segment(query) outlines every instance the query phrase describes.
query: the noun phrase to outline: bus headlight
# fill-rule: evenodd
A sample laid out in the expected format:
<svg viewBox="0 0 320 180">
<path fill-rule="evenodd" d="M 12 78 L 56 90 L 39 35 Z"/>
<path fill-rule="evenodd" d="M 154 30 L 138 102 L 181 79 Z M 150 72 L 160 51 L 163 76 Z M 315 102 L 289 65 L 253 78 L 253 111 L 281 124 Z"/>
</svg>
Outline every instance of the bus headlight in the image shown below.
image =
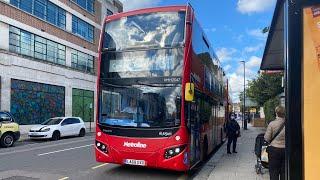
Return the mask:
<svg viewBox="0 0 320 180">
<path fill-rule="evenodd" d="M 97 140 L 95 144 L 97 148 L 101 151 L 105 153 L 108 153 L 108 150 L 107 145 L 104 144 L 98 141 Z"/>
<path fill-rule="evenodd" d="M 173 148 L 166 149 L 164 156 L 166 160 L 167 159 L 168 159 L 173 157 L 181 153 L 185 148 L 184 144 L 183 146 L 171 147 Z"/>
</svg>

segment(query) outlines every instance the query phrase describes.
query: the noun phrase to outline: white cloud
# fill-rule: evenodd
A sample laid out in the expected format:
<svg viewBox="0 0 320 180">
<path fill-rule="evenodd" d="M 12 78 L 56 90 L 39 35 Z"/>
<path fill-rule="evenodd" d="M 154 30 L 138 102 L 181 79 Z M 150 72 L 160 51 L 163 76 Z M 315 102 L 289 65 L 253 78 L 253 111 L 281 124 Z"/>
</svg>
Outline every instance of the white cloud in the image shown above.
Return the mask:
<svg viewBox="0 0 320 180">
<path fill-rule="evenodd" d="M 259 51 L 260 49 L 264 47 L 264 44 L 260 43 L 262 44 L 258 44 L 257 46 L 249 46 L 244 48 L 244 51 L 250 53 Z"/>
<path fill-rule="evenodd" d="M 232 38 L 238 42 L 242 42 L 242 41 L 244 37 L 244 35 L 242 34 L 235 36 Z"/>
<path fill-rule="evenodd" d="M 203 29 L 207 32 L 216 32 L 218 30 L 215 28 L 205 28 Z"/>
<path fill-rule="evenodd" d="M 250 29 L 252 30 L 247 30 L 247 34 L 254 37 L 255 38 L 259 40 L 266 40 L 268 34 L 267 33 L 263 33 L 261 29 Z"/>
<path fill-rule="evenodd" d="M 249 60 L 246 64 L 246 67 L 251 68 L 255 68 L 260 66 L 262 58 L 260 58 L 256 56 L 251 56 Z"/>
<path fill-rule="evenodd" d="M 229 92 L 233 102 L 239 102 L 239 93 L 243 91 L 243 75 L 241 74 L 235 73 L 231 73 L 233 74 L 229 74 L 228 77 L 230 86 L 230 90 Z"/>
<path fill-rule="evenodd" d="M 239 102 L 239 93 L 243 91 L 244 75 L 244 68 L 242 63 L 238 63 L 235 68 L 235 71 L 233 71 L 230 73 L 228 74 L 227 72 L 227 77 L 229 81 L 230 87 L 231 90 L 229 91 L 232 98 L 233 102 Z M 257 70 L 260 65 L 262 59 L 256 56 L 251 56 L 247 62 L 246 60 L 246 73 L 245 71 L 246 84 L 247 86 L 248 81 L 252 80 L 253 79 L 258 75 Z M 229 64 L 224 67 L 224 69 L 228 68 Z M 240 60 L 239 58 L 236 59 Z"/>
<path fill-rule="evenodd" d="M 220 61 L 223 62 L 227 61 L 232 59 L 232 57 L 237 51 L 236 49 L 232 48 L 219 48 L 217 51 L 217 55 Z"/>
<path fill-rule="evenodd" d="M 229 64 L 225 66 L 224 66 L 223 70 L 224 68 L 224 71 L 228 71 L 233 67 Z"/>
<path fill-rule="evenodd" d="M 276 2 L 276 0 L 238 0 L 237 6 L 237 10 L 243 14 L 257 13 L 262 12 L 263 12 L 272 8 Z"/>
<path fill-rule="evenodd" d="M 123 3 L 124 9 L 124 11 L 132 10 L 137 9 L 151 7 L 158 5 L 161 0 L 119 0 Z"/>
</svg>

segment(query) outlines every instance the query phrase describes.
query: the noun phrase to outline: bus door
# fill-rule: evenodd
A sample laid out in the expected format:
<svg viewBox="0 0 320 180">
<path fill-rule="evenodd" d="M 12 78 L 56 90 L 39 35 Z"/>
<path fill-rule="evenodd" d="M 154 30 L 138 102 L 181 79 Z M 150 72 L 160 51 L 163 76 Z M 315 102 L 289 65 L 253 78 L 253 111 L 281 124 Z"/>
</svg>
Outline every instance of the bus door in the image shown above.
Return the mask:
<svg viewBox="0 0 320 180">
<path fill-rule="evenodd" d="M 190 109 L 189 113 L 190 123 L 189 128 L 190 126 L 190 163 L 191 167 L 200 161 L 200 111 L 199 113 L 200 107 L 200 99 L 198 98 L 194 98 L 196 99 L 195 102 L 190 103 Z"/>
</svg>

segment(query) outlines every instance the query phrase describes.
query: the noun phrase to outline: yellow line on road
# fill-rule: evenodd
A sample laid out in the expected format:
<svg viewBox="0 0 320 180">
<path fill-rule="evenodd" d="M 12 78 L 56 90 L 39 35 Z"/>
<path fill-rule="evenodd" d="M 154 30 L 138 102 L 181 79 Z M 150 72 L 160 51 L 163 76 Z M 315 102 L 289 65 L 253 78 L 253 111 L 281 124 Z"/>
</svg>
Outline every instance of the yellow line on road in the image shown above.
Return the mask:
<svg viewBox="0 0 320 180">
<path fill-rule="evenodd" d="M 65 180 L 70 178 L 68 177 L 64 177 L 59 179 L 57 180 Z"/>
<path fill-rule="evenodd" d="M 108 163 L 103 163 L 105 164 L 101 164 L 93 167 L 90 169 L 94 169 L 93 170 L 104 166 L 110 164 Z"/>
</svg>

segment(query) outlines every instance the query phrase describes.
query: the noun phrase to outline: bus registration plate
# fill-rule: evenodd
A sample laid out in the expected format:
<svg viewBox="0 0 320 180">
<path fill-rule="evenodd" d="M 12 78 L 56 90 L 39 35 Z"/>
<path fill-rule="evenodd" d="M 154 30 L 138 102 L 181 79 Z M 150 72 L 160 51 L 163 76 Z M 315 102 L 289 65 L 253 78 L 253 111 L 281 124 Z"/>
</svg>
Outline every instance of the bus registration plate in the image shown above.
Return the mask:
<svg viewBox="0 0 320 180">
<path fill-rule="evenodd" d="M 130 165 L 145 166 L 146 166 L 146 162 L 143 160 L 139 160 L 129 159 L 125 159 L 124 163 Z"/>
</svg>

